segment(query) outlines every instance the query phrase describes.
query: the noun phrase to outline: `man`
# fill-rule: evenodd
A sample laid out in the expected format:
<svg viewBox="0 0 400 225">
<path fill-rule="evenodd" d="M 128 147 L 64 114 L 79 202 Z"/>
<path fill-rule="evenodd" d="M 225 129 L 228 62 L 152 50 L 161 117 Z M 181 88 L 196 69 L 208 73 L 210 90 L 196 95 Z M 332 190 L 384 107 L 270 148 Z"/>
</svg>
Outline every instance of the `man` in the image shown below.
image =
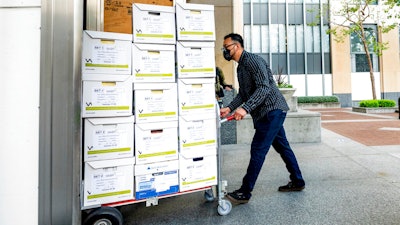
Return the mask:
<svg viewBox="0 0 400 225">
<path fill-rule="evenodd" d="M 288 184 L 277 188 L 281 192 L 300 191 L 305 188 L 305 184 L 295 156 L 287 140 L 283 124 L 289 107 L 276 85 L 269 67 L 265 61 L 261 57 L 244 50 L 242 37 L 238 34 L 232 33 L 224 36 L 223 49 L 223 56 L 228 61 L 233 60 L 238 63 L 237 71 L 239 86 L 239 90 L 238 94 L 227 107 L 220 109 L 220 116 L 223 118 L 234 111 L 233 115 L 236 120 L 242 120 L 248 112 L 252 117 L 255 130 L 250 152 L 251 156 L 247 171 L 243 178 L 241 188 L 226 195 L 231 202 L 239 204 L 247 203 L 250 199 L 258 176 L 270 147 L 272 145 L 282 158 L 290 175 L 290 180 Z"/>
</svg>

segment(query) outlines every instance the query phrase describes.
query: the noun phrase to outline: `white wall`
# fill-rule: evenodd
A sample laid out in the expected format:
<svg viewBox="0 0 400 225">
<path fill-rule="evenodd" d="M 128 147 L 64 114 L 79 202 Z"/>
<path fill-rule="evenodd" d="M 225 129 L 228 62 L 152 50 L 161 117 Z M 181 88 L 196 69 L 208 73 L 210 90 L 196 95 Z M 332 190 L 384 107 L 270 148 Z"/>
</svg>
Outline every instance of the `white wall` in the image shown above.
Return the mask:
<svg viewBox="0 0 400 225">
<path fill-rule="evenodd" d="M 373 99 L 371 81 L 369 72 L 364 72 L 366 73 L 352 73 L 351 76 L 352 96 L 352 100 L 355 101 Z M 380 73 L 375 72 L 374 74 L 375 80 L 375 91 L 377 99 L 381 99 L 381 94 L 380 96 L 381 91 L 380 86 L 381 88 L 380 79 Z"/>
<path fill-rule="evenodd" d="M 2 84 L 0 90 L 1 101 L 0 108 L 0 122 L 1 126 L 0 133 L 0 177 L 1 181 L 0 190 L 0 224 L 15 225 L 26 224 L 33 225 L 38 223 L 38 158 L 39 150 L 38 146 L 39 138 L 39 94 L 40 60 L 40 19 L 41 13 L 40 0 L 31 1 L 0 0 L 0 28 L 1 32 L 0 39 L 1 46 L 0 55 L 0 75 Z"/>
</svg>

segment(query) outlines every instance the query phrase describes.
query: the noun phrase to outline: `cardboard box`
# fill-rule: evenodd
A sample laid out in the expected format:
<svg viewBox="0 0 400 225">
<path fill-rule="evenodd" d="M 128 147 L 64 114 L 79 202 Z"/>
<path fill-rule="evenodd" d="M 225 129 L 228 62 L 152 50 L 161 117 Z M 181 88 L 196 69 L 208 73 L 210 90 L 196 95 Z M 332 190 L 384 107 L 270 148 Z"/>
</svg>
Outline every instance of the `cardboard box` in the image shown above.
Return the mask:
<svg viewBox="0 0 400 225">
<path fill-rule="evenodd" d="M 136 164 L 141 164 L 150 163 L 169 160 L 178 160 L 178 121 L 172 121 L 170 122 L 163 122 L 149 123 L 135 124 L 135 152 Z"/>
<path fill-rule="evenodd" d="M 84 142 L 83 146 L 84 152 L 84 161 L 104 160 L 111 159 L 121 158 L 134 157 L 134 115 L 129 117 L 96 118 L 88 118 L 84 119 Z"/>
<path fill-rule="evenodd" d="M 209 114 L 216 115 L 216 111 L 215 86 L 215 78 L 205 78 L 191 79 L 187 79 L 178 79 L 178 93 L 179 115 L 182 116 L 186 115 L 203 114 Z"/>
<path fill-rule="evenodd" d="M 136 4 L 136 3 L 132 5 L 133 41 L 134 43 L 175 44 L 176 42 L 175 7 L 162 6 L 158 6 L 145 4 Z"/>
<path fill-rule="evenodd" d="M 199 4 L 185 3 L 177 3 L 176 6 L 177 33 L 177 40 L 180 41 L 186 40 L 187 41 L 215 41 L 215 28 L 214 9 L 214 5 Z"/>
<path fill-rule="evenodd" d="M 187 42 L 177 41 L 177 54 L 178 74 L 178 78 L 191 78 L 212 77 L 216 77 L 215 64 L 215 52 L 214 48 L 215 44 L 214 42 Z"/>
<path fill-rule="evenodd" d="M 142 199 L 160 196 L 170 194 L 177 193 L 179 190 L 179 165 L 178 160 L 170 160 L 172 161 L 167 161 L 155 163 L 139 165 L 135 165 L 135 199 Z"/>
<path fill-rule="evenodd" d="M 116 202 L 133 199 L 134 197 L 133 193 L 134 181 L 134 158 L 125 158 L 123 159 L 118 159 L 97 161 L 85 162 L 84 169 L 85 167 L 84 174 L 83 205 L 84 207 Z"/>
<path fill-rule="evenodd" d="M 110 1 L 100 0 L 103 2 L 104 10 L 104 16 L 103 20 L 104 26 L 104 31 L 113 32 L 132 34 L 132 3 L 139 3 L 157 5 L 170 6 L 174 6 L 174 0 L 126 0 Z"/>
<path fill-rule="evenodd" d="M 201 115 L 183 116 L 179 116 L 179 145 L 180 153 L 185 154 L 186 157 L 197 157 L 207 155 L 216 155 L 218 142 L 217 137 L 217 132 L 216 115 L 210 114 L 199 114 Z"/>
<path fill-rule="evenodd" d="M 128 34 L 94 31 L 87 30 L 83 32 L 82 55 L 82 73 L 102 74 L 121 75 L 132 75 L 131 64 L 131 49 L 132 37 Z"/>
<path fill-rule="evenodd" d="M 212 155 L 194 158 L 186 157 L 180 153 L 179 160 L 179 171 L 180 169 L 179 178 L 179 188 L 180 192 L 188 191 L 191 190 L 210 186 L 217 185 L 217 159 L 216 155 Z"/>
<path fill-rule="evenodd" d="M 127 116 L 132 116 L 132 82 L 131 78 L 121 81 L 83 81 L 82 90 L 83 90 L 82 97 L 82 117 L 86 118 L 91 117 L 104 117 Z"/>
<path fill-rule="evenodd" d="M 133 59 L 132 64 L 133 72 L 133 76 L 134 82 L 175 82 L 175 45 L 148 44 L 140 44 L 134 43 L 132 46 Z"/>
<path fill-rule="evenodd" d="M 134 111 L 136 123 L 163 122 L 170 121 L 178 121 L 177 84 L 175 83 L 133 83 L 134 93 Z"/>
</svg>

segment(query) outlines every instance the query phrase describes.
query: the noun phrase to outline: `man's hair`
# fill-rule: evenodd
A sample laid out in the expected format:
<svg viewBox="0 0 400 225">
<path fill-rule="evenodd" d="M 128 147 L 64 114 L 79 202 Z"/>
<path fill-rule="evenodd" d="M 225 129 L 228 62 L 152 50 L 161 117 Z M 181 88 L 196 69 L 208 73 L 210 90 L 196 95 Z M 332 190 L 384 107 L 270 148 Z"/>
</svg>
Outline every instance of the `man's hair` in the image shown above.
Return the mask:
<svg viewBox="0 0 400 225">
<path fill-rule="evenodd" d="M 224 38 L 224 40 L 228 38 L 230 38 L 234 41 L 240 43 L 241 47 L 244 47 L 243 40 L 242 36 L 239 34 L 235 33 L 231 33 L 227 35 Z"/>
</svg>

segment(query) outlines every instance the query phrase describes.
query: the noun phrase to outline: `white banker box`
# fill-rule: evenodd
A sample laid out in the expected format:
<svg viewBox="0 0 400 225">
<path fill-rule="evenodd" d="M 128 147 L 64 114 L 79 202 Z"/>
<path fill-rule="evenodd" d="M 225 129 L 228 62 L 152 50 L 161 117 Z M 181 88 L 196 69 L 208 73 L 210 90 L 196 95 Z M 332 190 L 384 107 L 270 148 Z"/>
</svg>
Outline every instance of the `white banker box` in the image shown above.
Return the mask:
<svg viewBox="0 0 400 225">
<path fill-rule="evenodd" d="M 215 64 L 215 57 L 214 42 L 199 42 L 177 41 L 177 58 L 178 74 L 178 78 L 191 78 L 212 77 L 216 77 Z"/>
<path fill-rule="evenodd" d="M 133 157 L 134 155 L 134 115 L 129 117 L 96 118 L 88 118 L 84 119 L 84 142 L 83 146 L 84 152 L 84 161 L 105 160 L 109 159 Z"/>
<path fill-rule="evenodd" d="M 133 193 L 134 181 L 134 158 L 124 158 L 122 159 L 118 159 L 97 161 L 85 162 L 84 182 L 83 205 L 84 207 L 116 202 L 133 199 L 134 197 Z"/>
<path fill-rule="evenodd" d="M 177 3 L 176 6 L 177 30 L 177 40 L 179 41 L 183 40 L 194 41 L 215 41 L 215 28 L 214 9 L 214 5 L 199 4 L 185 3 Z"/>
<path fill-rule="evenodd" d="M 131 50 L 132 36 L 129 34 L 115 33 L 111 32 L 91 31 L 87 30 L 83 32 L 82 55 L 82 73 L 108 74 L 115 75 L 131 75 Z"/>
<path fill-rule="evenodd" d="M 83 85 L 82 104 L 82 117 L 107 117 L 124 116 L 128 116 L 132 115 L 132 82 L 131 77 L 123 81 L 83 81 Z"/>
<path fill-rule="evenodd" d="M 176 193 L 179 191 L 179 165 L 178 160 L 172 160 L 170 161 L 166 161 L 155 163 L 146 164 L 140 165 L 135 165 L 135 199 L 142 199 Z"/>
<path fill-rule="evenodd" d="M 184 116 L 182 115 L 205 114 L 210 114 L 215 115 L 216 111 L 215 104 L 215 78 L 205 78 L 191 79 L 187 79 L 178 79 L 179 111 L 179 115 Z"/>
<path fill-rule="evenodd" d="M 169 160 L 174 160 L 178 159 L 178 121 L 172 121 L 168 122 L 161 122 L 149 123 L 135 124 L 135 150 L 136 164 L 141 164 L 150 163 Z"/>
<path fill-rule="evenodd" d="M 188 191 L 194 189 L 217 185 L 217 159 L 216 155 L 211 155 L 200 157 L 193 158 L 189 157 L 185 157 L 184 155 L 180 154 L 179 163 L 179 169 L 180 171 L 179 176 L 180 192 Z"/>
<path fill-rule="evenodd" d="M 195 115 L 179 116 L 179 139 L 180 153 L 185 154 L 185 156 L 195 157 L 207 155 L 217 155 L 217 135 L 216 114 L 199 114 Z"/>
<path fill-rule="evenodd" d="M 165 121 L 178 121 L 177 90 L 177 83 L 133 83 L 134 95 L 134 106 L 135 122 L 138 123 L 160 122 Z"/>
<path fill-rule="evenodd" d="M 175 82 L 175 45 L 147 44 L 135 44 L 135 42 L 132 46 L 132 51 L 133 55 L 132 66 L 134 81 L 132 82 Z"/>
<path fill-rule="evenodd" d="M 132 13 L 133 35 L 133 43 L 147 43 L 170 44 L 176 44 L 176 34 L 175 27 L 176 29 L 175 16 L 175 7 L 147 4 L 142 4 L 134 3 L 132 6 Z"/>
</svg>

